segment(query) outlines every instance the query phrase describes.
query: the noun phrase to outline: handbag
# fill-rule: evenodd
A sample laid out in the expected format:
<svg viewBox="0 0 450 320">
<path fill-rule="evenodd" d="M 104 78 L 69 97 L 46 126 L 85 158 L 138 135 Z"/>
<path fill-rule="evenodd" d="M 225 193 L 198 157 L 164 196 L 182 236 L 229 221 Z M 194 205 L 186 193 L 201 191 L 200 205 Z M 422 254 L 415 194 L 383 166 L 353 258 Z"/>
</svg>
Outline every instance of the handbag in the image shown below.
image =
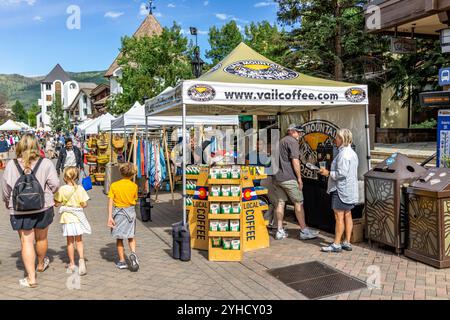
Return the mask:
<svg viewBox="0 0 450 320">
<path fill-rule="evenodd" d="M 91 177 L 86 175 L 86 174 L 83 170 L 84 178 L 82 180 L 82 184 L 83 188 L 87 191 L 91 190 L 93 188 L 92 183 Z"/>
</svg>

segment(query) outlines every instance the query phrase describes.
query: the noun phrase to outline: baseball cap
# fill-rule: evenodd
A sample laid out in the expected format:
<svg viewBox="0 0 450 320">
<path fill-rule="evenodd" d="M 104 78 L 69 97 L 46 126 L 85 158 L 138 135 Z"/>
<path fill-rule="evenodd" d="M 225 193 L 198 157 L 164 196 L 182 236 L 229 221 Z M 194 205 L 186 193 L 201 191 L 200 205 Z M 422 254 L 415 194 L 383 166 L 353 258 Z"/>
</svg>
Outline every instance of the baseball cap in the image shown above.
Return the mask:
<svg viewBox="0 0 450 320">
<path fill-rule="evenodd" d="M 299 126 L 294 124 L 292 124 L 288 127 L 287 131 L 295 131 L 303 133 L 305 133 L 305 130 Z"/>
</svg>

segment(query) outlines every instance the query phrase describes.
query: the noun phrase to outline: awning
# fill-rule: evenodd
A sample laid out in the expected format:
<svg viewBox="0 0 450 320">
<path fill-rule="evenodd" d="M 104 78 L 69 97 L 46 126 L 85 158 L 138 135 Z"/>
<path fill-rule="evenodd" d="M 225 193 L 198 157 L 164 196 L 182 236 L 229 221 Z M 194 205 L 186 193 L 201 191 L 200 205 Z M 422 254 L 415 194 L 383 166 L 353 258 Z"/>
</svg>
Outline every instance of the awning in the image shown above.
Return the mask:
<svg viewBox="0 0 450 320">
<path fill-rule="evenodd" d="M 0 126 L 0 131 L 21 131 L 25 129 L 18 123 L 12 120 L 8 120 L 8 121 L 4 123 L 4 124 Z"/>
</svg>

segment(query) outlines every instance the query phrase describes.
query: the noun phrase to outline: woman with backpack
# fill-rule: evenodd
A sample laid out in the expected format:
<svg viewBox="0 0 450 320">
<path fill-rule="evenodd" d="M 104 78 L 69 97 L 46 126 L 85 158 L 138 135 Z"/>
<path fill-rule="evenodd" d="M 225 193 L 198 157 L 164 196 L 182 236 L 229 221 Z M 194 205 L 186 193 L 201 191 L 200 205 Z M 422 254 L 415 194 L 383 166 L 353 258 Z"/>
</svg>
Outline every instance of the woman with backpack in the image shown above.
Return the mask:
<svg viewBox="0 0 450 320">
<path fill-rule="evenodd" d="M 13 230 L 18 232 L 21 242 L 21 251 L 27 277 L 19 281 L 20 285 L 24 287 L 33 288 L 37 287 L 36 272 L 43 272 L 49 267 L 50 259 L 46 256 L 48 247 L 48 229 L 54 218 L 54 195 L 59 187 L 59 180 L 55 167 L 51 161 L 40 157 L 38 141 L 33 134 L 25 134 L 16 146 L 16 160 L 8 162 L 2 180 L 2 188 L 3 200 L 10 213 L 10 219 Z M 36 255 L 37 257 L 37 269 L 36 266 Z"/>
</svg>

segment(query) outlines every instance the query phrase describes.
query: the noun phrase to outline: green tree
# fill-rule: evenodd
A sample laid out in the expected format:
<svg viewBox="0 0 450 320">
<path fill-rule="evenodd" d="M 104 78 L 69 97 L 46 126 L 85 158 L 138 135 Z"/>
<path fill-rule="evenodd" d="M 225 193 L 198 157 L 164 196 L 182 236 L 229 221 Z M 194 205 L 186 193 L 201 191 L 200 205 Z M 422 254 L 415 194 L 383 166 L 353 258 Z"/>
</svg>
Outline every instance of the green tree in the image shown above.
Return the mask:
<svg viewBox="0 0 450 320">
<path fill-rule="evenodd" d="M 54 101 L 51 107 L 50 108 L 51 111 L 50 116 L 50 126 L 54 132 L 66 131 L 66 123 L 64 115 L 63 107 L 61 101 L 61 97 L 58 95 L 56 95 L 53 100 Z"/>
<path fill-rule="evenodd" d="M 274 61 L 281 64 L 286 56 L 289 52 L 289 47 L 284 35 L 284 31 L 279 31 L 276 25 L 272 25 L 267 21 L 263 21 L 258 23 L 253 22 L 245 27 L 245 43 L 261 54 Z"/>
<path fill-rule="evenodd" d="M 33 104 L 29 109 L 27 112 L 27 116 L 28 120 L 27 123 L 32 127 L 36 127 L 37 125 L 37 118 L 36 120 L 37 114 L 38 114 L 42 111 L 41 110 L 39 106 L 35 104 Z"/>
<path fill-rule="evenodd" d="M 387 51 L 387 41 L 380 36 L 364 32 L 365 21 L 364 23 L 363 5 L 366 1 L 354 0 L 275 0 L 279 3 L 278 20 L 292 28 L 288 39 L 291 52 L 285 59 L 285 64 L 289 67 L 313 74 L 340 81 L 357 82 L 383 82 L 383 79 L 366 79 L 366 73 L 371 71 L 372 75 L 377 71 L 382 70 L 385 62 L 383 54 Z"/>
<path fill-rule="evenodd" d="M 411 105 L 415 111 L 420 111 L 420 107 L 419 94 L 424 91 L 435 91 L 440 90 L 438 80 L 439 69 L 450 64 L 450 58 L 446 55 L 442 54 L 439 40 L 427 39 L 417 39 L 417 52 L 413 54 L 398 55 L 389 65 L 388 81 L 387 84 L 394 89 L 394 94 L 393 99 L 402 101 L 402 107 L 409 107 Z"/>
<path fill-rule="evenodd" d="M 27 112 L 26 111 L 24 107 L 20 101 L 16 100 L 15 104 L 12 106 L 12 110 L 15 122 L 16 121 L 23 122 L 27 122 L 28 120 Z"/>
<path fill-rule="evenodd" d="M 206 57 L 212 60 L 212 62 L 214 65 L 218 63 L 222 60 L 237 46 L 245 39 L 239 28 L 235 20 L 229 22 L 219 29 L 218 27 L 214 26 L 209 30 L 209 42 L 211 49 L 206 52 Z"/>
<path fill-rule="evenodd" d="M 136 37 L 124 37 L 122 40 L 122 57 L 117 61 L 122 68 L 122 77 L 118 80 L 123 89 L 123 93 L 119 94 L 114 97 L 113 102 L 108 105 L 109 112 L 116 114 L 120 114 L 129 110 L 132 105 L 137 101 L 142 101 L 144 96 L 153 97 L 157 95 L 169 86 L 175 86 L 180 80 L 192 77 L 190 62 L 188 55 L 188 39 L 181 34 L 181 28 L 175 24 L 170 28 L 164 28 L 162 34 L 158 36 L 134 38 Z"/>
</svg>

